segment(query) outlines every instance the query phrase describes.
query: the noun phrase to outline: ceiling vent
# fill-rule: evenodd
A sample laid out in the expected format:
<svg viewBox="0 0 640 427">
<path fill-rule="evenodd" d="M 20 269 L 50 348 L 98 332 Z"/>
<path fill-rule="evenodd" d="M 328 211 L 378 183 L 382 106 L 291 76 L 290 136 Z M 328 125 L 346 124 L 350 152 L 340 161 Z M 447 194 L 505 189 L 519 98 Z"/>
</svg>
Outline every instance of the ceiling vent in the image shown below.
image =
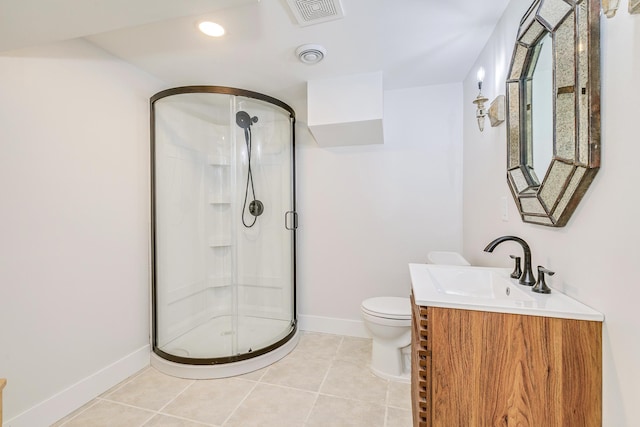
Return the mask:
<svg viewBox="0 0 640 427">
<path fill-rule="evenodd" d="M 342 18 L 344 17 L 344 12 L 342 7 L 341 0 L 287 0 L 288 5 L 295 18 L 300 26 L 306 26 L 320 23 Z"/>
</svg>

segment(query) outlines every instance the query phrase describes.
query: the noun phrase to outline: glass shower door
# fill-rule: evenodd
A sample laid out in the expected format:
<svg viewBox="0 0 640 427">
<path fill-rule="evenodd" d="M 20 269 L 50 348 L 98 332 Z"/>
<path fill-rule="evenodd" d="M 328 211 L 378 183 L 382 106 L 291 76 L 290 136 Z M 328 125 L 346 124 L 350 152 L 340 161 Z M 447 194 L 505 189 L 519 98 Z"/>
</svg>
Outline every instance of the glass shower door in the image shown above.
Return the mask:
<svg viewBox="0 0 640 427">
<path fill-rule="evenodd" d="M 293 143 L 290 129 L 292 125 L 289 113 L 263 101 L 242 97 L 236 97 L 235 155 L 237 160 L 235 198 L 238 202 L 238 211 L 235 217 L 236 239 L 234 247 L 236 260 L 236 287 L 239 351 L 244 353 L 267 347 L 274 342 L 284 338 L 291 332 L 294 315 L 293 285 L 294 271 L 294 235 L 290 229 L 293 219 L 287 212 L 293 211 Z M 248 130 L 244 121 L 241 117 L 248 117 L 252 120 Z"/>
</svg>

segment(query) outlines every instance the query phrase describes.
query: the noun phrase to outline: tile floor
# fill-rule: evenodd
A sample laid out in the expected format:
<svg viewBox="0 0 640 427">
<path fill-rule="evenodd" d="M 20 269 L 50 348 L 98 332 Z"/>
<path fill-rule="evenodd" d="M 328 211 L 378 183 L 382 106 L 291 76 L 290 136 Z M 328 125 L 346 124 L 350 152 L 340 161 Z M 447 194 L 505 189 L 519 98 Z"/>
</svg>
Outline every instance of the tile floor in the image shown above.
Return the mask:
<svg viewBox="0 0 640 427">
<path fill-rule="evenodd" d="M 365 426 L 370 427 L 411 427 L 410 384 L 384 380 L 371 374 L 368 367 L 371 350 L 371 340 L 365 339 L 304 332 L 298 346 L 287 356 L 269 367 L 237 377 L 212 380 L 186 380 L 165 375 L 152 368 L 147 368 L 113 388 L 78 410 L 53 425 L 57 427 L 133 427 L 137 426 L 176 427 L 229 426 L 292 427 L 296 426 L 319 427 Z"/>
</svg>

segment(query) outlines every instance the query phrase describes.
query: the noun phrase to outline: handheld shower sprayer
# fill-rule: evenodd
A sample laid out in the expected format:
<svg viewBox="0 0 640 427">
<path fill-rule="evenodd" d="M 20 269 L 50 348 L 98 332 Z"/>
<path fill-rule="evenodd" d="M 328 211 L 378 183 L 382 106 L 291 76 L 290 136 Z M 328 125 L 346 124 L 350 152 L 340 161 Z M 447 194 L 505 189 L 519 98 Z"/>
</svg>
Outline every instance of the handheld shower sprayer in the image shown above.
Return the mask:
<svg viewBox="0 0 640 427">
<path fill-rule="evenodd" d="M 252 117 L 245 111 L 238 111 L 236 114 L 236 122 L 238 126 L 244 130 L 245 141 L 247 149 L 248 166 L 247 171 L 247 176 L 244 201 L 242 212 L 242 223 L 246 228 L 250 228 L 254 226 L 258 218 L 264 211 L 264 206 L 262 202 L 256 199 L 255 190 L 251 166 L 252 142 L 251 126 L 259 121 L 257 116 Z M 254 217 L 252 222 L 249 225 L 245 220 L 245 213 L 247 206 L 247 202 L 249 190 L 250 188 L 253 199 L 249 204 L 249 213 Z"/>
</svg>

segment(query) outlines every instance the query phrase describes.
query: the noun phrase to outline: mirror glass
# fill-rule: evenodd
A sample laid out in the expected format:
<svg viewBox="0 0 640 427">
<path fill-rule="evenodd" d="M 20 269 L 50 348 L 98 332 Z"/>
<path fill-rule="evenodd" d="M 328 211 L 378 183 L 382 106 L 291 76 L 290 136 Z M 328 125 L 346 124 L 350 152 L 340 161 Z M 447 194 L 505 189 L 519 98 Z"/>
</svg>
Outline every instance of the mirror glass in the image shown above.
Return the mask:
<svg viewBox="0 0 640 427">
<path fill-rule="evenodd" d="M 532 158 L 528 163 L 533 169 L 537 178 L 543 179 L 553 156 L 553 76 L 552 43 L 551 35 L 547 32 L 538 42 L 536 48 L 538 53 L 533 72 L 531 86 L 532 91 L 531 102 L 528 107 L 531 111 L 531 146 Z"/>
<path fill-rule="evenodd" d="M 506 82 L 507 116 L 507 181 L 523 221 L 547 226 L 560 227 L 566 225 L 600 167 L 600 8 L 598 0 L 567 1 L 561 0 L 535 0 L 521 21 Z"/>
</svg>

